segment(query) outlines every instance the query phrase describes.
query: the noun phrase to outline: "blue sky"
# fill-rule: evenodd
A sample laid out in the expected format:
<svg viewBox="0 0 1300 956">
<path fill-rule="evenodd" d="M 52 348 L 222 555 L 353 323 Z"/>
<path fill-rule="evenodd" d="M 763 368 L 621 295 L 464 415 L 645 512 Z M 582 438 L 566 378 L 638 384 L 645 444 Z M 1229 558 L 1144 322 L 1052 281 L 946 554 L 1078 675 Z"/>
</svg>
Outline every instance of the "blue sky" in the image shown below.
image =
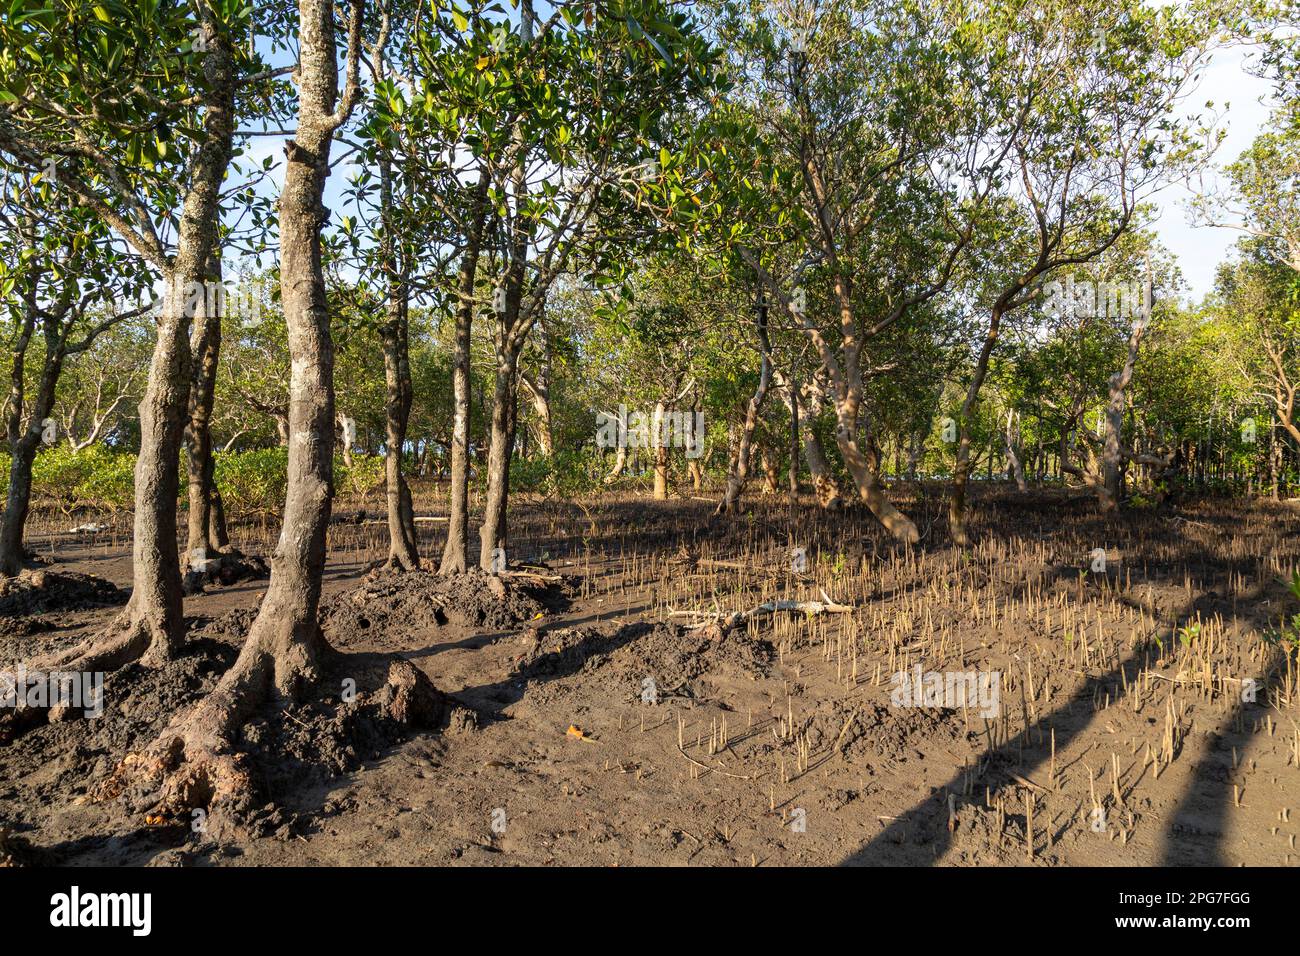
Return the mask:
<svg viewBox="0 0 1300 956">
<path fill-rule="evenodd" d="M 1247 148 L 1266 123 L 1270 110 L 1268 103 L 1272 90 L 1269 83 L 1249 74 L 1245 67 L 1250 52 L 1241 48 L 1220 51 L 1214 56 L 1199 85 L 1186 101 L 1187 112 L 1201 112 L 1207 99 L 1213 101 L 1217 110 L 1227 107 L 1223 125 L 1227 135 L 1216 156 L 1217 165 L 1231 163 Z M 1161 240 L 1176 256 L 1193 299 L 1198 300 L 1212 288 L 1216 266 L 1228 256 L 1230 248 L 1242 234 L 1234 230 L 1190 225 L 1185 206 L 1191 195 L 1185 187 L 1177 185 L 1160 192 L 1155 201 L 1162 211 L 1155 228 Z M 1214 182 L 1216 177 L 1212 174 L 1206 177 L 1207 184 Z"/>
</svg>

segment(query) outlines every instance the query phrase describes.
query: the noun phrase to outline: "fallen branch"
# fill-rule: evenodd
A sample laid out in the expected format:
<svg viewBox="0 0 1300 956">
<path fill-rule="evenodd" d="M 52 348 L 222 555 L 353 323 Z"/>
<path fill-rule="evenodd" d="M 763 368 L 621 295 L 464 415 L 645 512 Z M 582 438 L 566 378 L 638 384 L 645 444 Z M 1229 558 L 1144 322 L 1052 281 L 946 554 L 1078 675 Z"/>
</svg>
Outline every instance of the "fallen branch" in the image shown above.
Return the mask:
<svg viewBox="0 0 1300 956">
<path fill-rule="evenodd" d="M 855 608 L 832 600 L 824 590 L 819 589 L 823 601 L 807 601 L 773 600 L 762 603 L 747 611 L 737 611 L 725 616 L 720 611 L 708 612 L 688 610 L 670 610 L 668 617 L 695 617 L 704 619 L 697 623 L 684 625 L 686 630 L 714 629 L 710 636 L 717 640 L 736 627 L 754 617 L 781 612 L 799 612 L 811 617 L 827 613 L 852 613 Z"/>
<path fill-rule="evenodd" d="M 497 572 L 498 576 L 519 579 L 524 579 L 541 583 L 561 583 L 563 579 L 562 576 L 555 574 L 544 574 L 536 571 L 507 569 Z"/>
</svg>

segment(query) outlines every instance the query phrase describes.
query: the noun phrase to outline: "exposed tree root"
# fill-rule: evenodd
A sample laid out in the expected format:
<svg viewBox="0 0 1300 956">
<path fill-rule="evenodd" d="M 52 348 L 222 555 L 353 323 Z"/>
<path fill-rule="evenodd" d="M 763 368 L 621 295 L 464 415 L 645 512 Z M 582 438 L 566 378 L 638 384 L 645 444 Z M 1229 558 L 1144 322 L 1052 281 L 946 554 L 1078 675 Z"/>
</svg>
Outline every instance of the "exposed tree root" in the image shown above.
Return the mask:
<svg viewBox="0 0 1300 956">
<path fill-rule="evenodd" d="M 238 827 L 241 815 L 251 807 L 255 794 L 246 759 L 236 748 L 237 731 L 252 712 L 267 703 L 275 690 L 292 699 L 319 674 L 315 652 L 321 641 L 318 626 L 306 641 L 292 641 L 292 622 L 278 623 L 263 608 L 236 661 L 206 698 L 189 710 L 178 715 L 144 752 L 128 754 L 96 796 L 103 800 L 128 792 L 149 807 L 148 818 L 176 817 L 199 807 L 206 811 L 205 829 L 217 839 Z M 272 641 L 279 631 L 279 644 L 288 654 L 282 663 L 272 652 Z"/>
<path fill-rule="evenodd" d="M 143 751 L 127 755 L 95 795 L 99 801 L 126 796 L 129 809 L 144 813 L 146 821 L 190 823 L 201 821 L 205 837 L 220 840 L 242 833 L 254 812 L 264 804 L 248 754 L 241 751 L 240 729 L 264 707 L 285 706 L 302 700 L 309 689 L 320 686 L 324 660 L 341 661 L 317 634 L 306 640 L 289 638 L 289 629 L 272 618 L 260 628 L 255 625 L 237 660 L 212 692 L 192 708 L 176 716 L 158 738 Z M 444 727 L 452 710 L 449 702 L 417 667 L 404 660 L 390 661 L 386 678 L 375 692 L 338 704 L 342 707 L 367 707 L 384 717 L 408 727 Z"/>
</svg>

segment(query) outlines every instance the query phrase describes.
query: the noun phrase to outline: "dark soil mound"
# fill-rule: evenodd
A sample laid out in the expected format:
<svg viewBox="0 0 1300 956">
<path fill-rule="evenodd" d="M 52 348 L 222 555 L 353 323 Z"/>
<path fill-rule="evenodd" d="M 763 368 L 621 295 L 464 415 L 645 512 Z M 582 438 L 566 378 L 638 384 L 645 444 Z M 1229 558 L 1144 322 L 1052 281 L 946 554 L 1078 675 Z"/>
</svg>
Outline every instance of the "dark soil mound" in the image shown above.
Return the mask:
<svg viewBox="0 0 1300 956">
<path fill-rule="evenodd" d="M 542 605 L 528 592 L 487 573 L 475 570 L 462 575 L 443 577 L 421 572 L 378 571 L 374 573 L 356 590 L 326 602 L 321 617 L 326 636 L 332 645 L 341 647 L 360 642 L 410 643 L 402 639 L 413 632 L 450 624 L 506 630 L 543 614 Z"/>
<path fill-rule="evenodd" d="M 342 655 L 332 661 L 317 698 L 282 709 L 268 707 L 245 724 L 236 746 L 248 758 L 255 789 L 236 816 L 252 835 L 288 838 L 306 823 L 289 806 L 304 789 L 353 770 L 420 728 L 459 731 L 476 726 L 476 716 L 443 695 L 409 662 L 384 655 Z M 115 794 L 114 775 L 125 755 L 147 749 L 173 718 L 211 691 L 234 660 L 257 611 L 246 608 L 192 628 L 181 655 L 156 670 L 133 664 L 104 676 L 103 714 L 93 718 L 74 711 L 67 720 L 38 726 L 0 750 L 0 802 L 25 809 L 23 819 L 0 820 L 0 832 L 13 835 L 38 825 L 45 812 L 67 802 L 86 804 L 105 792 Z M 150 839 L 167 843 L 194 838 L 190 818 L 164 819 L 149 818 Z M 120 806 L 133 817 L 145 818 L 157 795 L 127 789 Z M 16 835 L 0 838 L 0 861 L 24 864 L 26 841 Z"/>
<path fill-rule="evenodd" d="M 0 801 L 28 808 L 44 809 L 65 802 L 71 793 L 74 800 L 82 800 L 110 775 L 125 753 L 147 747 L 175 714 L 209 692 L 237 655 L 237 641 L 222 633 L 219 624 L 216 630 L 200 629 L 191 633 L 180 656 L 157 669 L 133 664 L 103 676 L 103 713 L 97 717 L 83 717 L 78 710 L 68 720 L 40 726 L 19 736 L 0 750 Z"/>
<path fill-rule="evenodd" d="M 909 757 L 924 757 L 921 746 L 974 740 L 979 736 L 965 729 L 959 711 L 947 709 L 915 708 L 868 704 L 858 711 L 854 725 L 846 733 L 841 745 L 852 756 L 873 755 L 904 763 Z"/>
<path fill-rule="evenodd" d="M 409 737 L 413 729 L 461 731 L 475 727 L 476 716 L 436 690 L 416 667 L 403 659 L 368 658 L 362 661 L 348 657 L 340 658 L 333 674 L 322 683 L 323 687 L 343 686 L 345 690 L 254 718 L 242 730 L 241 749 L 250 756 L 265 797 L 285 802 L 295 793 L 357 769 L 364 761 L 381 757 L 383 751 Z M 372 686 L 369 691 L 357 690 L 355 685 Z M 343 672 L 359 676 L 342 678 Z M 376 687 L 375 674 L 381 674 Z"/>
<path fill-rule="evenodd" d="M 206 588 L 215 586 L 224 587 L 247 581 L 268 579 L 270 575 L 270 568 L 266 561 L 258 555 L 248 555 L 233 549 L 199 563 L 193 563 L 186 573 L 184 579 L 184 590 L 187 595 L 202 593 Z"/>
<path fill-rule="evenodd" d="M 129 592 L 118 588 L 110 582 L 93 576 L 73 572 L 38 569 L 24 572 L 17 577 L 0 580 L 0 618 L 94 609 L 125 604 Z"/>
<path fill-rule="evenodd" d="M 30 637 L 54 630 L 55 626 L 54 622 L 44 617 L 38 615 L 29 617 L 10 617 L 0 616 L 0 638 L 17 638 Z"/>
<path fill-rule="evenodd" d="M 748 638 L 739 633 L 732 633 L 719 640 L 709 638 L 703 629 L 689 630 L 671 623 L 659 623 L 636 639 L 621 644 L 609 657 L 610 665 L 626 676 L 631 699 L 640 698 L 646 686 L 646 678 L 650 679 L 660 696 L 677 695 L 692 696 L 694 682 L 706 674 L 719 675 L 727 671 L 758 679 L 769 674 L 776 655 L 773 646 L 767 641 Z"/>
</svg>

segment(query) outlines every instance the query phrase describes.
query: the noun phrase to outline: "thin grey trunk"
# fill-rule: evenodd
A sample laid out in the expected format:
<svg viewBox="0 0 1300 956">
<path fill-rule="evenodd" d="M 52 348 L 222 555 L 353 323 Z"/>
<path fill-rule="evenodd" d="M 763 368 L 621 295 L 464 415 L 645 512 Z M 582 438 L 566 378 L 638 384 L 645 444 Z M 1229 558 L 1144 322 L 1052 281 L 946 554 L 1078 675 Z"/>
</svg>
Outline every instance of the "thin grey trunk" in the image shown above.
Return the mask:
<svg viewBox="0 0 1300 956">
<path fill-rule="evenodd" d="M 409 292 L 405 268 L 395 244 L 395 234 L 398 230 L 393 202 L 391 162 L 386 154 L 381 159 L 381 244 L 382 264 L 387 284 L 386 316 L 380 330 L 385 372 L 385 476 L 387 523 L 389 535 L 389 565 L 406 570 L 419 570 L 419 556 L 411 493 L 403 471 L 403 457 L 413 396 L 409 358 Z"/>
<path fill-rule="evenodd" d="M 1004 431 L 1004 439 L 1010 470 L 1020 492 L 1028 492 L 1028 484 L 1019 451 L 1019 441 L 1015 431 L 1016 413 L 1009 410 Z"/>
<path fill-rule="evenodd" d="M 220 291 L 205 297 L 203 310 L 195 318 L 191 339 L 193 371 L 189 400 L 189 416 L 185 434 L 188 472 L 188 501 L 187 554 L 190 562 L 203 561 L 220 549 L 211 532 L 213 498 L 215 494 L 210 426 L 213 407 L 221 337 L 222 297 Z M 210 255 L 209 274 L 217 289 L 221 280 L 221 255 L 218 247 Z"/>
<path fill-rule="evenodd" d="M 1004 304 L 1001 299 L 992 310 L 989 326 L 959 413 L 958 421 L 959 435 L 949 505 L 949 525 L 954 544 L 962 548 L 970 542 L 966 524 L 967 508 L 967 489 L 971 470 L 970 449 L 971 441 L 970 424 L 981 389 L 986 377 L 991 356 L 999 334 Z"/>
<path fill-rule="evenodd" d="M 450 502 L 448 532 L 439 570 L 440 575 L 463 573 L 468 569 L 468 513 L 469 435 L 471 403 L 471 381 L 470 372 L 472 324 L 475 310 L 474 297 L 478 263 L 487 215 L 486 196 L 489 180 L 486 170 L 481 175 L 471 194 L 466 244 L 459 271 L 453 367 L 453 432 L 450 450 Z"/>
<path fill-rule="evenodd" d="M 740 502 L 750 469 L 751 448 L 759 417 L 771 383 L 772 373 L 767 327 L 767 300 L 759 286 L 756 323 L 761 359 L 759 380 L 754 393 L 747 403 L 745 419 L 733 454 L 730 461 L 724 496 L 715 509 L 715 514 L 737 514 L 740 509 Z"/>
</svg>

